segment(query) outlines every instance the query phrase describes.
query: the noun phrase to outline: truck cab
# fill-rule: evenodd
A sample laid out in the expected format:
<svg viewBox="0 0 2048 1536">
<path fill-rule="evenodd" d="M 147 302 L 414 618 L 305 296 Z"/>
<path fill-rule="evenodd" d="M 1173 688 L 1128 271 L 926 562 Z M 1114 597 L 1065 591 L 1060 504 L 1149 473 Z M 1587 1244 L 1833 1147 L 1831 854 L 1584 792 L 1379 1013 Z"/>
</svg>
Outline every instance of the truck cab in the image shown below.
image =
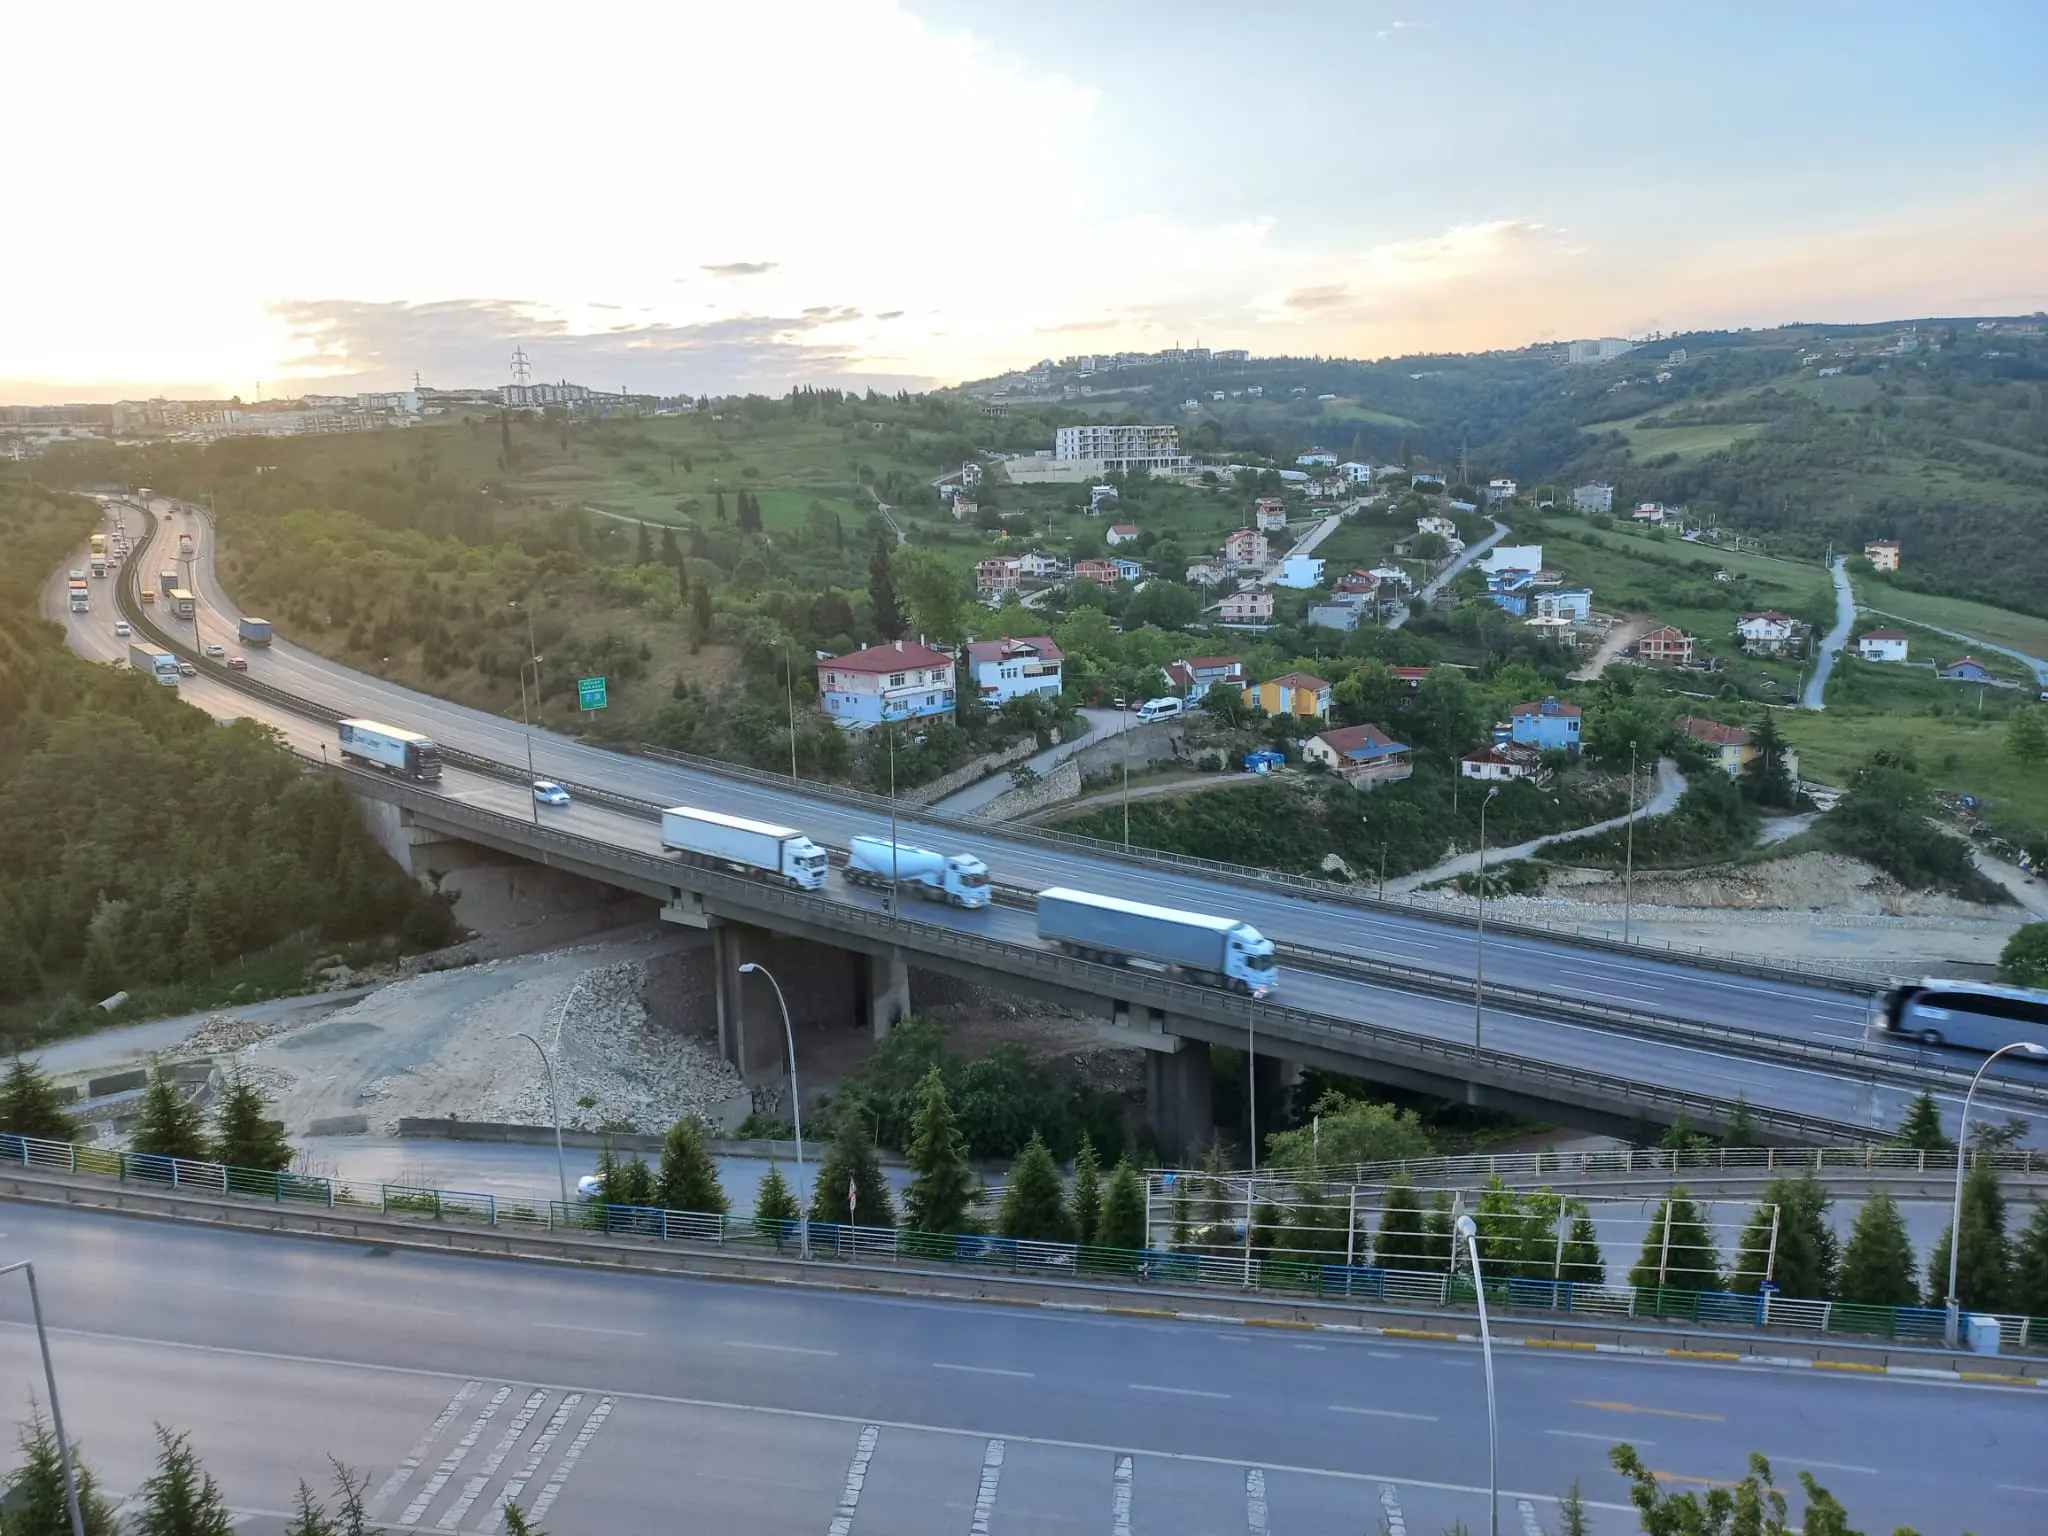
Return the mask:
<svg viewBox="0 0 2048 1536">
<path fill-rule="evenodd" d="M 945 894 L 955 904 L 966 909 L 977 909 L 988 905 L 993 898 L 988 866 L 975 856 L 961 854 L 947 858 L 944 876 Z"/>
<path fill-rule="evenodd" d="M 1241 989 L 1256 998 L 1264 998 L 1277 991 L 1278 976 L 1274 945 L 1254 928 L 1241 924 L 1228 935 L 1225 958 L 1225 975 Z"/>
<path fill-rule="evenodd" d="M 784 879 L 803 890 L 818 890 L 825 887 L 829 870 L 829 857 L 825 850 L 805 837 L 782 843 L 783 865 L 781 872 Z"/>
</svg>

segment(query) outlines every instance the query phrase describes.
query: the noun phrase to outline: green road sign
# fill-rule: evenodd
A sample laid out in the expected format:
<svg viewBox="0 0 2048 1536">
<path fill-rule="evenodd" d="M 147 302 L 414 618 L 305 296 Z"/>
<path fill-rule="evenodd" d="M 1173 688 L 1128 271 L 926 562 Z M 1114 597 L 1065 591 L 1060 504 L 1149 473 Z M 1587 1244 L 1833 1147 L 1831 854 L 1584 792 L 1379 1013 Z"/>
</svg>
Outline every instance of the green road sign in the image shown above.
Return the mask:
<svg viewBox="0 0 2048 1536">
<path fill-rule="evenodd" d="M 607 688 L 606 679 L 602 677 L 578 679 L 578 700 L 580 709 L 586 711 L 605 708 L 607 704 Z"/>
</svg>

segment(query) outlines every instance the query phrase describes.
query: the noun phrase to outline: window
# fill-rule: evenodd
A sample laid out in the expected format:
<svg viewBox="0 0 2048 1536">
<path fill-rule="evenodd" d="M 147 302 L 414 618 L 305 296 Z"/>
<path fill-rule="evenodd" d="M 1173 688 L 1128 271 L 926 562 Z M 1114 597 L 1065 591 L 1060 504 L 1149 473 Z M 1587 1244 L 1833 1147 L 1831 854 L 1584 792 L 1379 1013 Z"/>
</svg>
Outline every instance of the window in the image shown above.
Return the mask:
<svg viewBox="0 0 2048 1536">
<path fill-rule="evenodd" d="M 905 683 L 906 679 L 906 674 L 894 674 L 890 676 L 888 686 L 892 688 L 902 687 Z"/>
</svg>

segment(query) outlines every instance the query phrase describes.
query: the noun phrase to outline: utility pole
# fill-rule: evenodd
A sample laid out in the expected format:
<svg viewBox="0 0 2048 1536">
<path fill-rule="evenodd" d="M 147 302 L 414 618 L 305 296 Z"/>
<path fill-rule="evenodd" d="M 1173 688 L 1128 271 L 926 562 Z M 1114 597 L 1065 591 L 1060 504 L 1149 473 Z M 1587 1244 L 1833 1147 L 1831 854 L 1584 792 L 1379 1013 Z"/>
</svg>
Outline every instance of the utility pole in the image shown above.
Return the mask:
<svg viewBox="0 0 2048 1536">
<path fill-rule="evenodd" d="M 1629 810 L 1627 823 L 1624 884 L 1625 901 L 1624 910 L 1624 943 L 1629 942 L 1632 917 L 1632 859 L 1633 829 L 1636 817 L 1637 741 L 1631 740 L 1631 763 L 1629 783 Z"/>
<path fill-rule="evenodd" d="M 1500 790 L 1497 784 L 1489 789 L 1482 802 L 1479 825 L 1478 910 L 1475 952 L 1474 993 L 1475 1002 L 1473 1055 L 1476 1062 L 1481 1052 L 1483 1016 L 1483 961 L 1485 886 L 1485 821 L 1487 807 Z"/>
</svg>

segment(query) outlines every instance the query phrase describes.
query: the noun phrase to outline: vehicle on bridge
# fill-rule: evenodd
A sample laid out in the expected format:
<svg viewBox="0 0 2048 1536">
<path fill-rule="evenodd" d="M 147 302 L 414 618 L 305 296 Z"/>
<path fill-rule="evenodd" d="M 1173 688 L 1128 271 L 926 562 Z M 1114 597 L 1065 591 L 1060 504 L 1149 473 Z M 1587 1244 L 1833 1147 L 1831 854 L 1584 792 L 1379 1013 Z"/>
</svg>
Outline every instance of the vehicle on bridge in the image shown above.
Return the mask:
<svg viewBox="0 0 2048 1536">
<path fill-rule="evenodd" d="M 1989 1052 L 2021 1040 L 2048 1048 L 2048 993 L 1991 983 L 1929 979 L 1888 991 L 1880 1003 L 1879 1027 L 1885 1033 L 1931 1045 L 1949 1045 Z"/>
<path fill-rule="evenodd" d="M 189 560 L 195 555 L 195 545 L 193 537 L 190 533 L 180 533 L 178 537 L 180 558 Z"/>
<path fill-rule="evenodd" d="M 238 619 L 237 630 L 239 638 L 246 646 L 269 646 L 272 642 L 272 627 L 269 620 L 255 617 L 243 616 Z"/>
<path fill-rule="evenodd" d="M 1176 973 L 1191 981 L 1263 998 L 1277 990 L 1278 976 L 1273 944 L 1254 928 L 1235 919 L 1164 908 L 1071 889 L 1055 888 L 1041 891 L 1037 899 L 1037 928 L 1039 937 L 1077 958 Z"/>
<path fill-rule="evenodd" d="M 181 588 L 175 588 L 165 595 L 174 616 L 181 619 L 192 619 L 196 612 L 196 597 L 190 592 Z"/>
<path fill-rule="evenodd" d="M 177 657 L 156 646 L 141 642 L 131 642 L 128 659 L 131 669 L 152 677 L 161 685 L 174 687 L 178 685 L 180 673 Z"/>
<path fill-rule="evenodd" d="M 987 864 L 970 854 L 945 855 L 908 844 L 893 844 L 885 838 L 855 837 L 851 842 L 845 876 L 854 885 L 876 888 L 911 886 L 926 900 L 941 901 L 963 908 L 976 909 L 990 905 L 992 891 Z"/>
<path fill-rule="evenodd" d="M 825 886 L 829 868 L 828 854 L 799 830 L 689 807 L 672 807 L 661 812 L 662 845 L 693 862 L 765 878 L 803 890 L 819 890 Z"/>
<path fill-rule="evenodd" d="M 163 571 L 159 575 L 160 589 L 163 594 L 168 595 L 178 588 L 180 581 L 180 575 L 175 571 Z"/>
<path fill-rule="evenodd" d="M 438 782 L 443 774 L 440 747 L 429 737 L 365 719 L 344 719 L 337 723 L 342 760 L 424 783 Z"/>
</svg>

